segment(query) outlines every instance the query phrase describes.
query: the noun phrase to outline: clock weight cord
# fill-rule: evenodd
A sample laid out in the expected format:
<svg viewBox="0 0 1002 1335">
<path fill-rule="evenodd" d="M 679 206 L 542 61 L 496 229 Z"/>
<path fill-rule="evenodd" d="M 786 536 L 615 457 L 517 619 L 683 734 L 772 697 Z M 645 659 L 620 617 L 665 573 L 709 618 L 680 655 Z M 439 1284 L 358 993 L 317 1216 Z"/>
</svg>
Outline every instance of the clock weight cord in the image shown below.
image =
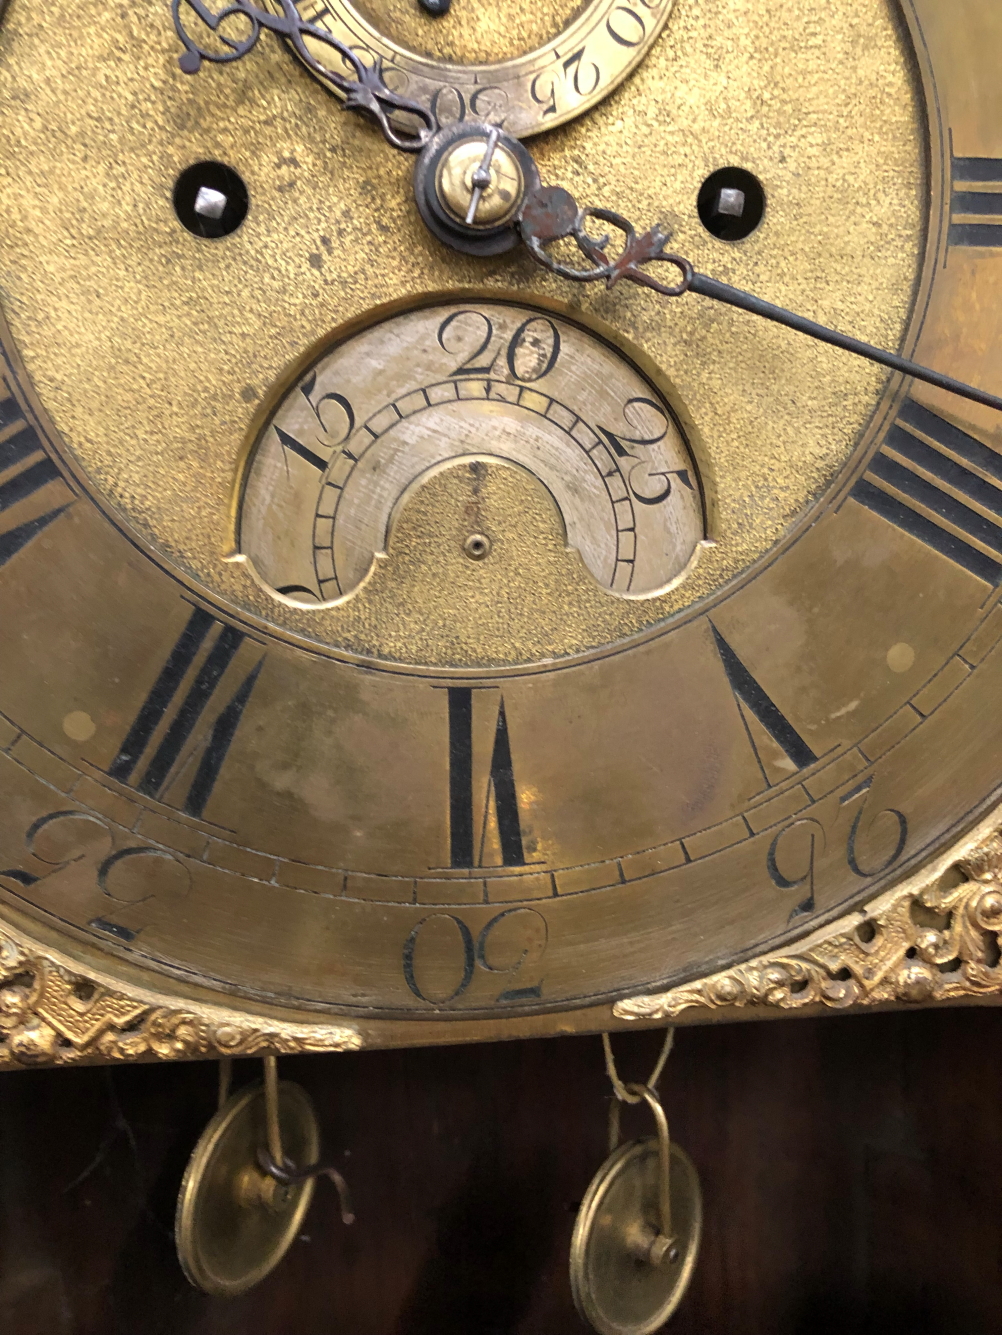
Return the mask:
<svg viewBox="0 0 1002 1335">
<path fill-rule="evenodd" d="M 576 1217 L 570 1252 L 570 1280 L 573 1298 L 581 1316 L 601 1335 L 649 1335 L 667 1322 L 686 1292 L 696 1264 L 702 1225 L 702 1201 L 698 1176 L 689 1158 L 670 1138 L 667 1120 L 656 1087 L 674 1042 L 674 1028 L 667 1028 L 661 1052 L 647 1083 L 622 1082 L 618 1074 L 608 1033 L 602 1035 L 606 1069 L 613 1089 L 609 1118 L 609 1154 L 590 1183 Z M 656 1136 L 620 1144 L 620 1105 L 646 1103 L 655 1119 Z"/>
</svg>

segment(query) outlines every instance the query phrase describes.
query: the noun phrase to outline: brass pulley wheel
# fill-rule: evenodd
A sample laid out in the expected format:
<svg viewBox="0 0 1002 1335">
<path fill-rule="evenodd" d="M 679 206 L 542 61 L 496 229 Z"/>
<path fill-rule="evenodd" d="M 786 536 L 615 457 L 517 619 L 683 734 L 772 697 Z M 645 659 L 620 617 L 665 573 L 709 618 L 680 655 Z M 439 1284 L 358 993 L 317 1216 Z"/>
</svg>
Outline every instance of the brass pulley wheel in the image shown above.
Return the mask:
<svg viewBox="0 0 1002 1335">
<path fill-rule="evenodd" d="M 702 1197 L 697 1172 L 685 1152 L 671 1143 L 669 1155 L 669 1185 L 671 1216 L 671 1238 L 660 1237 L 659 1202 L 661 1157 L 658 1137 L 623 1144 L 605 1161 L 592 1181 L 579 1210 L 572 1239 L 570 1261 L 571 1288 L 578 1311 L 601 1335 L 650 1335 L 669 1319 L 685 1294 L 696 1264 L 702 1225 Z"/>
<path fill-rule="evenodd" d="M 232 1095 L 210 1121 L 192 1153 L 183 1180 L 175 1218 L 175 1236 L 179 1260 L 188 1279 L 195 1287 L 215 1296 L 238 1296 L 263 1279 L 283 1258 L 297 1234 L 312 1199 L 314 1180 L 285 1184 L 266 1172 L 259 1162 L 259 1149 L 267 1143 L 265 1087 L 255 1084 Z M 305 1091 L 298 1085 L 284 1081 L 277 1084 L 283 1146 L 292 1162 L 314 1165 L 319 1156 L 320 1138 L 314 1107 Z"/>
</svg>

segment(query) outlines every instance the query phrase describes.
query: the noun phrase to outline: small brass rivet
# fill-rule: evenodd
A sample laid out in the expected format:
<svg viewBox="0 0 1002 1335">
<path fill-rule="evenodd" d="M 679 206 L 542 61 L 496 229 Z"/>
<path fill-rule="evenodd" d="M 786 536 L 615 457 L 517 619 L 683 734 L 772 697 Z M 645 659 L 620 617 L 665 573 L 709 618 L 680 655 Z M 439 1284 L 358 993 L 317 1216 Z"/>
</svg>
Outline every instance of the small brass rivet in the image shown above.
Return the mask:
<svg viewBox="0 0 1002 1335">
<path fill-rule="evenodd" d="M 491 539 L 482 533 L 473 533 L 468 536 L 463 545 L 464 553 L 472 560 L 479 561 L 485 559 L 490 553 L 492 549 Z"/>
</svg>

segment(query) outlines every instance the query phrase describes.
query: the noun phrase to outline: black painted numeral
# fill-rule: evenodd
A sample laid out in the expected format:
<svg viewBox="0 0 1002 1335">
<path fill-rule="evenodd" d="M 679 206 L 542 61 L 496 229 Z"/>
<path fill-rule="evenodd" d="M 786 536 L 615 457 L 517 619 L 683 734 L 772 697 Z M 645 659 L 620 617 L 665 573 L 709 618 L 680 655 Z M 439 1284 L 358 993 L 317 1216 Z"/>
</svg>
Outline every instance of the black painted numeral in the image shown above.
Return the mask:
<svg viewBox="0 0 1002 1335">
<path fill-rule="evenodd" d="M 975 157 L 951 157 L 951 217 L 948 239 L 951 246 L 1002 248 L 1002 159 Z"/>
<path fill-rule="evenodd" d="M 738 703 L 742 721 L 764 780 L 769 787 L 783 781 L 794 770 L 799 771 L 815 763 L 818 757 L 743 663 L 714 625 L 710 624 L 716 648 L 732 691 Z M 776 765 L 776 760 L 763 746 L 764 738 L 757 737 L 744 710 L 749 712 L 787 760 Z"/>
<path fill-rule="evenodd" d="M 402 955 L 403 975 L 409 990 L 421 1001 L 440 1006 L 455 1002 L 469 989 L 477 969 L 521 984 L 505 988 L 493 998 L 498 1003 L 520 1003 L 539 999 L 542 994 L 541 962 L 548 941 L 548 928 L 545 918 L 535 909 L 519 907 L 501 911 L 487 922 L 475 940 L 471 928 L 456 914 L 434 913 L 420 920 L 411 931 L 404 944 Z M 436 996 L 423 991 L 418 978 L 421 962 L 423 933 L 433 922 L 440 931 L 438 954 L 446 976 L 452 975 L 453 985 L 439 977 L 440 990 Z M 500 961 L 494 959 L 495 946 L 500 949 Z"/>
<path fill-rule="evenodd" d="M 510 741 L 503 696 L 499 699 L 486 795 L 477 839 L 475 830 L 473 764 L 473 688 L 450 686 L 447 690 L 449 723 L 449 806 L 450 866 L 458 868 L 470 868 L 481 865 L 489 815 L 490 799 L 493 793 L 502 865 L 509 866 L 525 865 L 525 860 Z"/>
<path fill-rule="evenodd" d="M 566 78 L 570 81 L 575 94 L 580 97 L 587 97 L 593 94 L 601 81 L 601 74 L 598 65 L 593 62 L 582 63 L 586 47 L 582 46 L 563 61 L 562 67 Z M 582 74 L 584 69 L 590 72 L 586 75 Z"/>
<path fill-rule="evenodd" d="M 146 698 L 108 771 L 110 777 L 135 787 L 142 795 L 158 798 L 185 776 L 200 749 L 201 756 L 180 807 L 189 816 L 202 817 L 265 659 L 260 657 L 206 727 L 199 727 L 210 704 L 215 703 L 223 678 L 245 641 L 245 636 L 231 626 L 220 623 L 205 610 L 195 608 Z M 186 680 L 189 686 L 177 704 L 178 697 Z M 145 760 L 137 780 L 135 774 Z"/>
<path fill-rule="evenodd" d="M 71 501 L 67 501 L 29 519 L 18 519 L 17 507 L 48 484 L 62 479 L 62 475 L 51 458 L 45 453 L 36 429 L 28 422 L 15 398 L 8 396 L 0 400 L 0 477 L 6 478 L 0 485 L 0 568 L 67 509 Z"/>
<path fill-rule="evenodd" d="M 327 461 L 276 424 L 273 428 L 283 450 L 290 451 L 302 459 L 312 467 L 323 473 L 327 467 Z"/>
<path fill-rule="evenodd" d="M 688 469 L 664 470 L 652 470 L 648 457 L 626 448 L 632 446 L 644 448 L 659 444 L 669 432 L 669 418 L 663 407 L 650 398 L 635 396 L 624 403 L 623 416 L 627 422 L 632 422 L 631 411 L 637 406 L 652 408 L 665 424 L 658 434 L 641 437 L 626 437 L 596 423 L 595 428 L 619 460 L 634 460 L 627 472 L 627 484 L 633 497 L 641 504 L 649 506 L 660 505 L 672 495 L 673 479 L 690 491 L 696 491 Z"/>
<path fill-rule="evenodd" d="M 888 432 L 884 444 L 850 494 L 855 500 L 987 583 L 996 585 L 1002 575 L 1002 456 L 967 433 L 910 399 Z"/>
<path fill-rule="evenodd" d="M 471 308 L 452 312 L 443 320 L 437 331 L 437 342 L 444 351 L 451 355 L 460 355 L 461 348 L 454 351 L 449 342 L 464 342 L 483 335 L 475 349 L 450 373 L 450 377 L 485 376 L 492 373 L 502 355 L 514 381 L 524 384 L 535 383 L 549 374 L 557 364 L 561 351 L 561 339 L 558 327 L 548 317 L 536 316 L 523 321 L 506 341 L 505 331 L 501 329 L 501 345 L 498 351 L 492 351 L 496 332 L 494 324 L 483 312 Z M 451 327 L 462 318 L 466 323 L 450 334 Z"/>
</svg>

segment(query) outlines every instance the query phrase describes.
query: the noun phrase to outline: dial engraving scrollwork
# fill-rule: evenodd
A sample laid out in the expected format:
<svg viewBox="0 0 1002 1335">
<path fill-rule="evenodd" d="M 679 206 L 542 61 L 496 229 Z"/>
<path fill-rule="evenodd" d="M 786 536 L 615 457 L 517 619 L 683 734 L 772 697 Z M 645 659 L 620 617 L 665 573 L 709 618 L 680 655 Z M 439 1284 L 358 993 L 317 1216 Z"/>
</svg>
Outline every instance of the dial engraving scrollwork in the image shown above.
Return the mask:
<svg viewBox="0 0 1002 1335">
<path fill-rule="evenodd" d="M 126 992 L 98 977 L 78 973 L 68 961 L 44 951 L 10 928 L 0 933 L 0 1070 L 22 1067 L 243 1056 L 264 1052 L 288 1054 L 311 1051 L 350 1051 L 362 1046 L 358 1031 L 346 1025 L 300 1025 L 254 1018 L 222 1007 L 192 1004 L 182 1008 L 155 994 Z"/>
</svg>

